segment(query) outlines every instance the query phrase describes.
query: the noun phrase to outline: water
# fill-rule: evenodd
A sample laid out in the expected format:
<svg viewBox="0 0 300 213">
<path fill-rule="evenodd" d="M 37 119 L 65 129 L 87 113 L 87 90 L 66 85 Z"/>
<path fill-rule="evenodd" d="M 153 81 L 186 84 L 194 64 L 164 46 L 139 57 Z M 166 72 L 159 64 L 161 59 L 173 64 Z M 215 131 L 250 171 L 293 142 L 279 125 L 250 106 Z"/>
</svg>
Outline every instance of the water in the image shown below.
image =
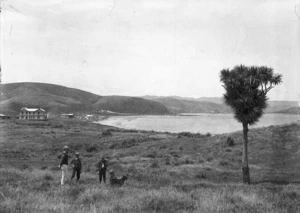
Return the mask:
<svg viewBox="0 0 300 213">
<path fill-rule="evenodd" d="M 232 114 L 204 114 L 184 114 L 184 116 L 160 115 L 129 116 L 114 116 L 104 120 L 99 121 L 98 123 L 128 129 L 148 130 L 173 132 L 176 133 L 185 131 L 195 133 L 200 133 L 204 134 L 210 132 L 208 133 L 215 134 L 226 133 L 236 131 L 242 129 L 242 124 L 237 122 L 234 118 Z M 266 126 L 283 124 L 298 121 L 300 121 L 300 115 L 282 114 L 265 114 L 256 125 L 250 126 L 250 128 L 254 128 Z"/>
</svg>

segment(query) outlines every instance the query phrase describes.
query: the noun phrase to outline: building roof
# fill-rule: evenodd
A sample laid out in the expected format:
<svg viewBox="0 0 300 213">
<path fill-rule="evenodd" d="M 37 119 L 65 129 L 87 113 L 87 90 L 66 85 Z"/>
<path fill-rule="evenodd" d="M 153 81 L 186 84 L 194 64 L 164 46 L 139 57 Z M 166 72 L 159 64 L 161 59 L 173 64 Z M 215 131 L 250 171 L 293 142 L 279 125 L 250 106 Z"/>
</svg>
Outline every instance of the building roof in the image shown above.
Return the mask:
<svg viewBox="0 0 300 213">
<path fill-rule="evenodd" d="M 41 108 L 28 108 L 24 107 L 20 110 L 24 111 L 23 110 L 31 112 L 34 112 L 39 110 L 45 112 L 45 110 Z"/>
</svg>

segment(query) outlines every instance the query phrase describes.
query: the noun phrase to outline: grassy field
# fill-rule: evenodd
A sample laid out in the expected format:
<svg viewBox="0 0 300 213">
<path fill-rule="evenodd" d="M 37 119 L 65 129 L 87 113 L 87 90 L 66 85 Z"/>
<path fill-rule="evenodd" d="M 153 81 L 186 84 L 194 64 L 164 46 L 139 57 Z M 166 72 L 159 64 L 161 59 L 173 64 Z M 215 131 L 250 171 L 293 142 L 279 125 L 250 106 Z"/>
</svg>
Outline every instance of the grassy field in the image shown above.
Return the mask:
<svg viewBox="0 0 300 213">
<path fill-rule="evenodd" d="M 238 132 L 213 136 L 203 135 L 176 134 L 125 130 L 104 126 L 85 121 L 52 119 L 44 122 L 30 122 L 15 120 L 0 120 L 0 212 L 135 212 L 300 212 L 300 123 L 256 129 L 249 131 L 249 148 L 250 170 L 252 185 L 241 185 L 242 132 Z M 76 151 L 80 152 L 83 165 L 83 171 L 81 181 L 77 183 L 69 181 L 65 186 L 60 187 L 60 171 L 58 167 L 64 144 L 70 146 L 72 159 Z M 126 173 L 129 178 L 123 187 L 112 188 L 107 184 L 99 184 L 95 165 L 103 155 L 109 158 L 109 169 L 113 169 L 118 177 Z M 234 139 L 234 144 L 227 144 L 228 135 Z"/>
</svg>

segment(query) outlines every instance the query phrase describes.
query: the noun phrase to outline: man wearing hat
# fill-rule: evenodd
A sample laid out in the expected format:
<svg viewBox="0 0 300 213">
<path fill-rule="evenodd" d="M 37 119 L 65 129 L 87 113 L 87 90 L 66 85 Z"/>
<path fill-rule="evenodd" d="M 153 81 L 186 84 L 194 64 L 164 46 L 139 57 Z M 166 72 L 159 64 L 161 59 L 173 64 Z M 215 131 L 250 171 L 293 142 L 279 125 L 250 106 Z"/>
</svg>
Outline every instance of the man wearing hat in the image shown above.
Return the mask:
<svg viewBox="0 0 300 213">
<path fill-rule="evenodd" d="M 64 152 L 63 150 L 63 156 L 60 163 L 59 167 L 61 168 L 62 174 L 61 181 L 61 185 L 64 185 L 65 182 L 65 178 L 67 174 L 68 160 L 69 147 L 68 146 L 64 146 L 63 148 Z"/>
<path fill-rule="evenodd" d="M 82 167 L 81 161 L 79 157 L 79 153 L 77 151 L 75 154 L 75 159 L 72 160 L 71 164 L 73 168 L 73 172 L 71 177 L 71 181 L 74 177 L 76 173 L 77 179 L 78 182 L 80 178 L 80 175 Z"/>
<path fill-rule="evenodd" d="M 104 182 L 105 184 L 106 182 L 106 175 L 107 165 L 108 167 L 107 162 L 103 156 L 102 158 L 98 164 L 99 181 L 101 184 L 102 180 L 102 177 Z"/>
</svg>

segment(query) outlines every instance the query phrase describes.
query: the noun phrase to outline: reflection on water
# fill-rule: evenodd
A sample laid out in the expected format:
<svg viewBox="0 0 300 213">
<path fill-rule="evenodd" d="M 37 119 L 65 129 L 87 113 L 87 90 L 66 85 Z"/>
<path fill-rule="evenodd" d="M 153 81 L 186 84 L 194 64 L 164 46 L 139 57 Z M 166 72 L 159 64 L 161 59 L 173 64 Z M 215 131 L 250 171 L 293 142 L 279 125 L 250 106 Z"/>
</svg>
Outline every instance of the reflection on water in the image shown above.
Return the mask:
<svg viewBox="0 0 300 213">
<path fill-rule="evenodd" d="M 172 115 L 164 116 L 155 115 L 135 116 L 116 116 L 97 122 L 106 125 L 114 126 L 122 128 L 131 129 L 150 130 L 161 131 L 176 132 L 174 133 L 186 131 L 196 133 L 201 133 L 203 134 L 208 132 L 214 134 L 224 133 L 236 131 L 242 129 L 242 125 L 235 120 L 232 114 L 190 114 L 184 114 L 180 116 L 170 116 Z M 300 120 L 300 115 L 282 114 L 265 114 L 256 125 L 250 126 L 250 128 L 254 128 L 258 127 L 282 124 L 298 121 Z"/>
</svg>

